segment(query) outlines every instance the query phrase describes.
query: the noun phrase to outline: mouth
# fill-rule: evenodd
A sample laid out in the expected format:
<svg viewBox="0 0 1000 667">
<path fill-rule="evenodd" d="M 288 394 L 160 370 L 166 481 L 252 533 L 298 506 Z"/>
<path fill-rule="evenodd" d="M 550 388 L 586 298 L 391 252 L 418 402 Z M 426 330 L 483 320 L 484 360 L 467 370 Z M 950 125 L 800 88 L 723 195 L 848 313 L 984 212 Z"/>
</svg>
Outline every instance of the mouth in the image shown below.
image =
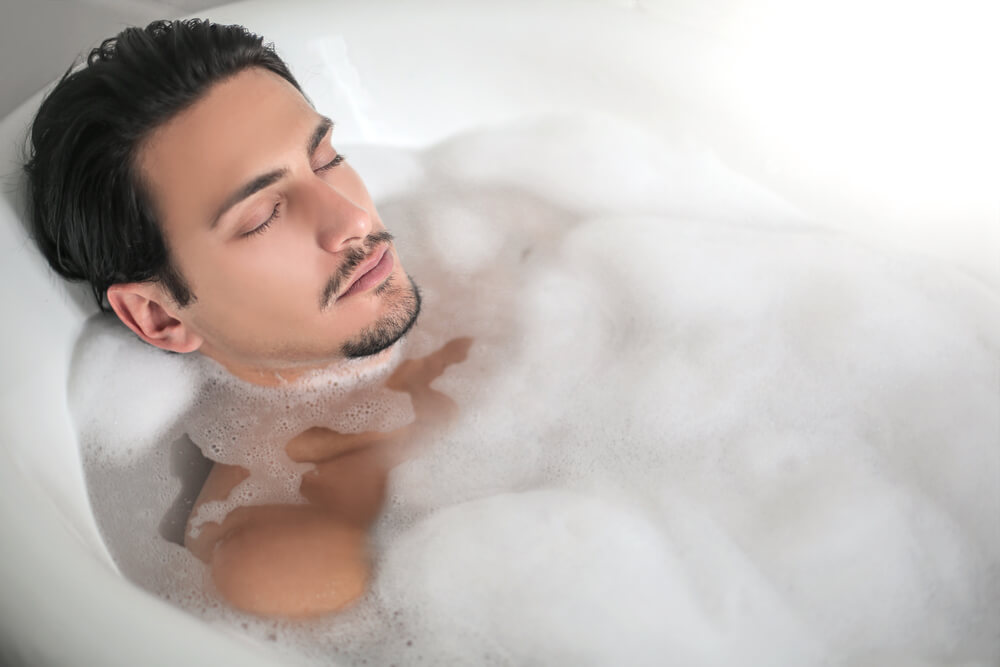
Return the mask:
<svg viewBox="0 0 1000 667">
<path fill-rule="evenodd" d="M 358 293 L 366 291 L 382 283 L 390 274 L 394 266 L 393 254 L 389 251 L 390 246 L 386 244 L 383 248 L 375 251 L 369 259 L 359 266 L 352 281 L 344 292 L 337 297 L 337 301 Z"/>
</svg>

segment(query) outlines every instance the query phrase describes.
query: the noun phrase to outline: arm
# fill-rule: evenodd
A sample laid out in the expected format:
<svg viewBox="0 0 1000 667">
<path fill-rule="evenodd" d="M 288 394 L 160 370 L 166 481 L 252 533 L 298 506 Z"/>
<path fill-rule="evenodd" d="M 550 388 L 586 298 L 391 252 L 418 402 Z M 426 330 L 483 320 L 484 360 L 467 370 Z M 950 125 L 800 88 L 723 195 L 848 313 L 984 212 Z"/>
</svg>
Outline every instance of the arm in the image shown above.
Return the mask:
<svg viewBox="0 0 1000 667">
<path fill-rule="evenodd" d="M 193 506 L 185 531 L 184 546 L 198 558 L 207 564 L 210 560 L 212 549 L 223 534 L 223 526 L 216 522 L 208 522 L 201 525 L 201 529 L 197 537 L 191 537 L 191 518 L 196 516 L 201 505 L 208 501 L 225 500 L 233 489 L 249 475 L 248 471 L 242 467 L 218 463 L 214 464 Z"/>
</svg>

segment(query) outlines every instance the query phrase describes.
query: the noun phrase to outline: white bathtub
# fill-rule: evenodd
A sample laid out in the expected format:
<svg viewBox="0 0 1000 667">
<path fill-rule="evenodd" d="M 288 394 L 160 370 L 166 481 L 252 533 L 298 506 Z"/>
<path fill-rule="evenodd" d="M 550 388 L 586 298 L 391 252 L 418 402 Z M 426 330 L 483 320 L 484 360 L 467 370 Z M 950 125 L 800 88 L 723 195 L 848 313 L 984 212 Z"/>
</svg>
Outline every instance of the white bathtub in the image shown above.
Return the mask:
<svg viewBox="0 0 1000 667">
<path fill-rule="evenodd" d="M 486 4 L 453 2 L 246 2 L 205 13 L 214 20 L 244 24 L 273 41 L 317 106 L 335 118 L 342 141 L 422 146 L 464 129 L 513 119 L 522 114 L 587 108 L 620 116 L 669 138 L 693 138 L 731 165 L 788 201 L 804 220 L 844 228 L 872 241 L 953 263 L 1000 293 L 1000 159 L 997 54 L 986 3 L 946 17 L 903 3 L 840 3 L 837 9 L 805 12 L 791 0 L 763 12 L 739 2 L 511 2 Z M 18 193 L 17 150 L 40 98 L 36 96 L 0 124 L 5 183 L 0 208 L 0 299 L 4 311 L 0 378 L 0 662 L 65 665 L 274 664 L 269 656 L 143 592 L 118 575 L 91 517 L 66 398 L 71 352 L 85 320 L 95 310 L 83 288 L 68 287 L 50 272 L 25 235 Z"/>
</svg>

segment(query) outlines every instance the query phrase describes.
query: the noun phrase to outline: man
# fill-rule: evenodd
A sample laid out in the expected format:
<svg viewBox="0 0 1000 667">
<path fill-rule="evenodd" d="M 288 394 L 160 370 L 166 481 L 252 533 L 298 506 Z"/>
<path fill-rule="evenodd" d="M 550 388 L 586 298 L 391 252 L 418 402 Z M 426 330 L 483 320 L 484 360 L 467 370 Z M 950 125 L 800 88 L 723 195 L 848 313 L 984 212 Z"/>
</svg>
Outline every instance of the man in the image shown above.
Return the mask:
<svg viewBox="0 0 1000 667">
<path fill-rule="evenodd" d="M 168 352 L 205 354 L 242 380 L 264 385 L 293 381 L 305 373 L 353 358 L 379 359 L 415 324 L 421 300 L 363 183 L 332 143 L 333 122 L 313 109 L 282 60 L 245 28 L 193 21 L 156 22 L 143 29 L 129 28 L 91 52 L 86 67 L 67 73 L 42 104 L 33 125 L 27 171 L 34 237 L 53 268 L 67 279 L 88 280 L 102 309 L 110 309 L 141 339 Z M 381 506 L 386 471 L 416 430 L 450 417 L 455 405 L 428 385 L 449 364 L 463 359 L 470 341 L 457 339 L 429 357 L 400 364 L 387 386 L 410 394 L 418 421 L 396 432 L 343 435 L 315 427 L 289 441 L 286 452 L 295 460 L 317 464 L 301 481 L 307 505 L 242 507 L 186 540 L 190 551 L 210 565 L 216 589 L 234 605 L 255 612 L 297 616 L 341 609 L 363 591 L 368 572 L 364 533 Z M 197 503 L 225 498 L 247 475 L 242 468 L 215 464 Z"/>
</svg>

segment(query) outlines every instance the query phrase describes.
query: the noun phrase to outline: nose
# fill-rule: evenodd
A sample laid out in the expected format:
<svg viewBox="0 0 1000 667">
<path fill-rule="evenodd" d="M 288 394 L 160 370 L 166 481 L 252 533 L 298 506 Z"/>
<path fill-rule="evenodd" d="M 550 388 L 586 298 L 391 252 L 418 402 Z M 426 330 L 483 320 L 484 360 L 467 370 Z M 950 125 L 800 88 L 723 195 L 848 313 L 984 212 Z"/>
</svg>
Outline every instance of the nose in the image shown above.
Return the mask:
<svg viewBox="0 0 1000 667">
<path fill-rule="evenodd" d="M 372 218 L 362 199 L 321 179 L 317 178 L 313 186 L 312 199 L 314 209 L 311 213 L 316 225 L 317 244 L 327 252 L 338 253 L 350 247 L 359 245 L 372 230 Z"/>
</svg>

